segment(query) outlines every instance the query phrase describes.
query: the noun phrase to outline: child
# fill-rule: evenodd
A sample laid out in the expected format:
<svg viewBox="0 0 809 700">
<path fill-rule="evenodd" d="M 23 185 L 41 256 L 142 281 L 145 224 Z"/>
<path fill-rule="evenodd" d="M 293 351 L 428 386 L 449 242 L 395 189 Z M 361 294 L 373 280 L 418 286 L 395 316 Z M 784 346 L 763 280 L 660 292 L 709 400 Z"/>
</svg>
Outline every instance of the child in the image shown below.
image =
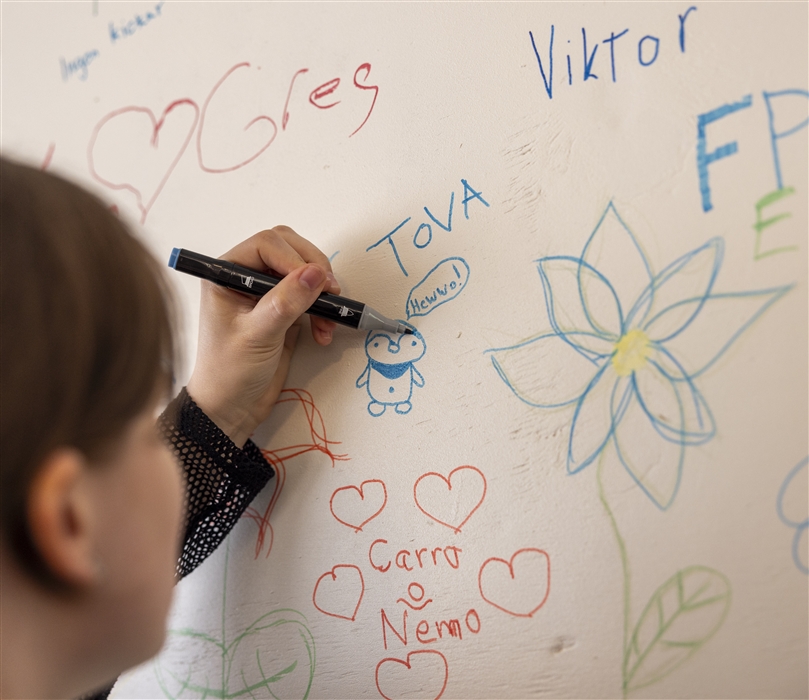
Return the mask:
<svg viewBox="0 0 809 700">
<path fill-rule="evenodd" d="M 192 570 L 217 547 L 274 471 L 248 437 L 270 413 L 284 382 L 304 312 L 322 291 L 340 292 L 326 256 L 286 226 L 260 232 L 222 257 L 252 268 L 276 270 L 286 277 L 271 293 L 258 300 L 203 282 L 198 357 L 190 382 L 155 422 L 158 408 L 169 395 L 175 359 L 173 308 L 161 267 L 110 211 L 91 194 L 57 177 L 0 158 L 0 323 L 0 431 L 2 451 L 0 478 L 1 693 L 3 698 L 75 697 L 112 684 L 119 673 L 157 653 L 162 645 L 174 581 Z M 332 322 L 311 318 L 313 338 L 323 346 L 331 342 Z"/>
</svg>

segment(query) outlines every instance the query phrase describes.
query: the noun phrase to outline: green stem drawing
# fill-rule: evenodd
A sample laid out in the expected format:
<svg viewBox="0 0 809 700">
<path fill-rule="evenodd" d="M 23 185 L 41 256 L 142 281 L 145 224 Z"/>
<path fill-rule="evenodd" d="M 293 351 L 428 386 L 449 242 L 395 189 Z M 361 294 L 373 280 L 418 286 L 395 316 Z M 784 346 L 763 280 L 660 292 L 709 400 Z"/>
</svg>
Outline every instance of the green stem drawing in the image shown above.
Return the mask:
<svg viewBox="0 0 809 700">
<path fill-rule="evenodd" d="M 291 680 L 296 670 L 304 670 L 304 677 L 296 682 L 299 689 L 295 694 L 308 699 L 313 681 L 316 661 L 315 642 L 306 624 L 306 619 L 300 612 L 287 608 L 274 610 L 261 616 L 239 633 L 228 644 L 227 635 L 227 580 L 230 545 L 226 544 L 221 614 L 221 638 L 217 639 L 206 633 L 191 629 L 169 630 L 169 636 L 190 640 L 215 647 L 221 657 L 221 671 L 218 683 L 211 684 L 206 674 L 207 668 L 190 667 L 184 676 L 163 667 L 159 659 L 155 665 L 156 678 L 167 698 L 173 699 L 194 692 L 201 698 L 217 698 L 223 700 L 248 697 L 255 698 L 258 691 L 263 691 L 278 700 L 272 686 L 283 680 Z M 278 659 L 269 657 L 268 652 L 279 651 L 284 654 L 293 653 L 296 649 L 305 651 L 305 663 L 300 667 L 297 659 L 278 664 Z M 266 632 L 290 631 L 290 626 L 294 634 L 295 644 L 270 644 Z M 255 652 L 239 653 L 241 643 L 254 637 Z M 264 668 L 269 664 L 282 668 L 268 676 Z M 294 691 L 285 687 L 285 697 Z M 204 676 L 204 681 L 191 680 L 198 676 Z M 206 658 L 208 654 L 202 655 L 197 654 L 196 658 Z"/>
<path fill-rule="evenodd" d="M 624 609 L 624 630 L 622 652 L 622 689 L 624 698 L 633 692 L 659 681 L 684 663 L 708 641 L 721 626 L 729 610 L 731 598 L 731 586 L 727 578 L 716 570 L 702 566 L 690 566 L 678 571 L 655 590 L 641 614 L 630 636 L 631 618 L 631 578 L 626 546 L 618 528 L 617 521 L 607 501 L 602 479 L 604 456 L 603 452 L 598 461 L 596 475 L 599 497 L 607 513 L 620 551 L 623 573 Z"/>
</svg>

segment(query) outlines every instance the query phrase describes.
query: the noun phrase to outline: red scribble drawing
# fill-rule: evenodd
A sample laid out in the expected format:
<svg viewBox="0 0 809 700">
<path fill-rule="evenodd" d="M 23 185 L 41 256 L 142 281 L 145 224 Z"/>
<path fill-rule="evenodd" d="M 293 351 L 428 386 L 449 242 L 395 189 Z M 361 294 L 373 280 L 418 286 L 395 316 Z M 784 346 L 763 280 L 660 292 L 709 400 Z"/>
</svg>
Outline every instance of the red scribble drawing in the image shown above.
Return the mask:
<svg viewBox="0 0 809 700">
<path fill-rule="evenodd" d="M 330 447 L 341 443 L 327 439 L 325 424 L 321 413 L 315 404 L 311 394 L 305 389 L 282 389 L 276 405 L 292 402 L 299 402 L 303 409 L 311 438 L 311 443 L 297 444 L 271 450 L 262 450 L 262 453 L 271 464 L 276 472 L 272 496 L 263 514 L 250 506 L 242 516 L 254 521 L 258 528 L 255 557 L 258 558 L 265 543 L 269 531 L 269 540 L 265 556 L 269 556 L 272 549 L 274 534 L 270 521 L 271 514 L 283 488 L 286 476 L 285 463 L 291 459 L 315 451 L 323 453 L 330 459 L 333 468 L 335 461 L 346 461 L 350 458 L 345 454 L 335 454 Z"/>
<path fill-rule="evenodd" d="M 144 223 L 151 208 L 165 185 L 190 142 L 199 120 L 200 112 L 199 108 L 193 100 L 186 98 L 172 101 L 164 110 L 158 120 L 150 108 L 135 106 L 128 106 L 113 111 L 102 118 L 93 130 L 87 151 L 89 169 L 92 176 L 103 185 L 115 190 L 125 190 L 134 194 L 141 213 L 140 224 Z M 102 131 L 114 120 L 133 115 L 141 115 L 147 117 L 150 123 L 148 144 L 133 143 L 132 134 L 138 130 L 137 121 L 123 119 L 120 124 L 120 129 L 115 131 L 104 144 L 104 150 L 122 154 L 115 156 L 114 160 L 108 160 L 105 167 L 109 168 L 116 161 L 124 161 L 124 165 L 133 165 L 132 161 L 137 158 L 142 161 L 144 153 L 141 149 L 143 145 L 147 145 L 152 150 L 145 153 L 152 158 L 153 165 L 150 169 L 157 173 L 158 182 L 150 188 L 148 183 L 137 184 L 122 180 L 114 181 L 101 175 L 97 170 L 95 149 Z M 191 107 L 193 111 L 193 120 L 179 146 L 171 139 L 168 149 L 159 152 L 159 137 L 169 115 L 177 109 L 186 106 Z M 148 180 L 150 176 L 141 174 L 143 180 Z"/>
<path fill-rule="evenodd" d="M 204 102 L 200 119 L 200 125 L 196 142 L 198 161 L 202 170 L 211 173 L 224 173 L 234 171 L 248 164 L 260 156 L 274 141 L 278 131 L 275 121 L 267 115 L 259 115 L 248 122 L 244 127 L 245 133 L 255 124 L 262 121 L 270 123 L 274 129 L 272 135 L 257 152 L 244 160 L 234 165 L 222 168 L 213 168 L 204 164 L 202 149 L 202 140 L 208 108 L 213 97 L 222 85 L 236 70 L 250 66 L 250 62 L 242 62 L 230 68 L 215 85 Z"/>
<path fill-rule="evenodd" d="M 302 74 L 308 72 L 309 68 L 301 68 L 292 76 L 284 107 L 282 119 L 282 130 L 285 130 L 289 119 L 289 113 L 288 108 L 294 84 L 297 77 Z"/>
<path fill-rule="evenodd" d="M 436 472 L 428 472 L 419 477 L 414 484 L 414 499 L 417 506 L 428 517 L 458 533 L 484 501 L 487 488 L 486 478 L 480 470 L 473 466 L 466 465 L 452 469 L 447 478 Z M 453 477 L 456 478 L 453 491 Z"/>
<path fill-rule="evenodd" d="M 381 696 L 387 700 L 395 700 L 406 697 L 425 698 L 429 700 L 438 700 L 444 693 L 448 680 L 448 666 L 446 658 L 440 651 L 430 649 L 409 652 L 406 660 L 390 657 L 382 659 L 376 666 L 375 675 L 376 687 Z"/>
<path fill-rule="evenodd" d="M 314 606 L 324 614 L 354 622 L 363 597 L 365 588 L 363 576 L 359 567 L 349 564 L 339 564 L 320 576 L 315 585 L 312 598 Z M 338 575 L 338 569 L 343 571 Z"/>
<path fill-rule="evenodd" d="M 486 560 L 481 566 L 478 577 L 479 590 L 483 600 L 503 612 L 518 617 L 532 617 L 546 602 L 550 592 L 550 557 L 544 550 L 533 548 L 523 548 L 516 551 L 509 560 L 493 557 Z M 514 565 L 519 556 L 519 567 Z"/>
<path fill-rule="evenodd" d="M 386 506 L 387 500 L 387 493 L 385 483 L 378 479 L 370 479 L 362 482 L 359 487 L 352 485 L 345 486 L 335 490 L 330 499 L 330 509 L 332 514 L 337 521 L 351 528 L 356 532 L 360 532 L 365 525 L 380 514 Z M 358 519 L 368 516 L 358 524 L 354 524 Z M 369 489 L 365 488 L 372 485 Z M 338 511 L 342 516 L 338 515 Z"/>
<path fill-rule="evenodd" d="M 365 75 L 363 79 L 367 80 L 370 74 L 371 68 L 371 63 L 362 63 L 356 70 L 353 77 L 354 85 L 358 88 L 364 90 L 374 90 L 374 96 L 369 110 L 363 122 L 349 136 L 349 138 L 358 132 L 365 124 L 368 120 L 374 108 L 379 91 L 379 87 L 375 85 L 369 85 L 361 84 L 358 79 L 358 76 L 361 70 L 365 70 Z"/>
<path fill-rule="evenodd" d="M 40 168 L 43 172 L 47 170 L 52 160 L 55 149 L 55 143 L 52 142 L 49 146 Z"/>
</svg>

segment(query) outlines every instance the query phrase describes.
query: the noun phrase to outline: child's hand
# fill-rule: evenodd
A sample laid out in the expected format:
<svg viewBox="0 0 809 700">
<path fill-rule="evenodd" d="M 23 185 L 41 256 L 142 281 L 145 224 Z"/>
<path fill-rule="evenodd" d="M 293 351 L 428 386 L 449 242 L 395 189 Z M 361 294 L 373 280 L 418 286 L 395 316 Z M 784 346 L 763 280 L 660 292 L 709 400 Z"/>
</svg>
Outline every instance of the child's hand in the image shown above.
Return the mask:
<svg viewBox="0 0 809 700">
<path fill-rule="evenodd" d="M 260 271 L 272 270 L 284 278 L 271 292 L 257 300 L 206 281 L 202 282 L 199 340 L 196 365 L 188 385 L 188 392 L 201 409 L 241 448 L 258 425 L 268 417 L 284 384 L 304 313 L 323 290 L 338 294 L 340 289 L 332 273 L 328 258 L 317 248 L 288 227 L 278 226 L 252 236 L 225 254 L 221 258 Z M 330 344 L 335 323 L 311 316 L 311 328 L 314 340 L 322 345 Z"/>
</svg>

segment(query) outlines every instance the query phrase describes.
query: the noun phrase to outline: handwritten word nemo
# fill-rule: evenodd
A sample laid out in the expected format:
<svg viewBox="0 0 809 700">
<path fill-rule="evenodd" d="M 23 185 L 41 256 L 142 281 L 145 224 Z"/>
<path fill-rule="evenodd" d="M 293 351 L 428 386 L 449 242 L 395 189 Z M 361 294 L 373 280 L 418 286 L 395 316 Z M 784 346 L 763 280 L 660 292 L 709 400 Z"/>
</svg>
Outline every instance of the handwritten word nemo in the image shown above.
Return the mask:
<svg viewBox="0 0 809 700">
<path fill-rule="evenodd" d="M 157 18 L 161 16 L 161 11 L 165 3 L 161 1 L 154 6 L 154 11 L 148 11 L 143 15 L 137 14 L 130 20 L 121 22 L 117 28 L 114 22 L 109 22 L 109 35 L 111 43 L 115 44 L 115 42 L 127 37 L 131 36 Z"/>
<path fill-rule="evenodd" d="M 416 626 L 415 631 L 417 641 L 421 644 L 430 644 L 442 639 L 446 636 L 462 640 L 464 627 L 469 633 L 478 634 L 481 629 L 481 621 L 476 609 L 470 608 L 463 617 L 463 626 L 458 618 L 435 620 L 432 626 L 427 619 L 420 620 Z M 404 646 L 408 646 L 408 610 L 404 609 L 402 613 L 401 634 L 394 626 L 383 607 L 380 611 L 384 650 L 388 650 L 387 630 L 389 629 Z"/>
<path fill-rule="evenodd" d="M 376 539 L 370 545 L 368 555 L 372 568 L 382 573 L 388 572 L 392 565 L 401 570 L 412 571 L 416 568 L 423 569 L 430 566 L 438 567 L 441 560 L 439 553 L 443 553 L 443 560 L 453 569 L 457 570 L 460 565 L 459 554 L 464 550 L 453 545 L 445 547 L 436 547 L 431 550 L 427 547 L 419 548 L 413 551 L 406 549 L 398 550 L 395 556 L 392 560 L 382 545 L 388 545 L 387 539 Z"/>
</svg>

